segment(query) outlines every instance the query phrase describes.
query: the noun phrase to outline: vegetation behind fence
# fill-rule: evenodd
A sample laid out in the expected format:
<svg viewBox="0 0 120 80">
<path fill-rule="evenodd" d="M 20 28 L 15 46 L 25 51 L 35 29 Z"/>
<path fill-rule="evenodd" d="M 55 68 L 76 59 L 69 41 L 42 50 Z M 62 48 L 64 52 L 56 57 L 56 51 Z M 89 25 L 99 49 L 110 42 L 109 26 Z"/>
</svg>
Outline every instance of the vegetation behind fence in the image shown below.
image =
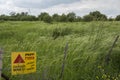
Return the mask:
<svg viewBox="0 0 120 80">
<path fill-rule="evenodd" d="M 105 61 L 106 56 L 112 45 L 117 35 L 120 35 L 120 23 L 118 22 L 92 22 L 88 23 L 84 22 L 74 23 L 59 23 L 49 24 L 41 22 L 13 22 L 7 21 L 9 22 L 1 22 L 0 25 L 0 47 L 2 47 L 4 51 L 3 58 L 3 64 L 2 73 L 3 73 L 11 79 L 9 80 L 57 80 L 61 79 L 60 77 L 62 70 L 63 59 L 65 54 L 64 53 L 66 42 L 68 42 L 68 46 L 67 55 L 65 58 L 65 63 L 62 75 L 62 80 L 108 80 L 106 79 L 115 80 L 119 80 L 120 78 L 120 59 L 119 61 L 120 56 L 119 51 L 120 53 L 120 40 L 117 41 L 113 49 L 112 50 L 110 58 L 110 64 L 106 64 Z M 37 55 L 37 71 L 38 72 L 29 74 L 12 76 L 11 73 L 11 57 L 10 57 L 12 52 L 20 52 L 22 51 L 36 51 Z"/>
<path fill-rule="evenodd" d="M 71 12 L 67 14 L 62 13 L 64 14 L 61 15 L 57 14 L 50 15 L 49 13 L 45 12 L 40 13 L 38 16 L 30 15 L 31 14 L 27 12 L 15 13 L 17 12 L 12 12 L 8 15 L 4 14 L 0 15 L 0 19 L 1 23 L 3 21 L 43 21 L 48 23 L 57 22 L 81 22 L 85 21 L 83 22 L 98 21 L 120 21 L 120 14 L 115 17 L 116 18 L 108 17 L 106 16 L 108 15 L 103 14 L 99 11 L 92 11 L 94 12 L 90 12 L 89 14 L 83 16 L 79 16 L 74 13 L 75 12 Z"/>
</svg>

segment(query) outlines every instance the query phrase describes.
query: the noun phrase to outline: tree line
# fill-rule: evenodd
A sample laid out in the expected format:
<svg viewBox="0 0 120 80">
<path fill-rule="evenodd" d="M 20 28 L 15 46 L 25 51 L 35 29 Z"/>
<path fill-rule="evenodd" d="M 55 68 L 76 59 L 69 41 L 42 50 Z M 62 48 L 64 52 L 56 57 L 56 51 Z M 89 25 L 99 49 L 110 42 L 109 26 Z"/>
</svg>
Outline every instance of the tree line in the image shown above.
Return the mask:
<svg viewBox="0 0 120 80">
<path fill-rule="evenodd" d="M 48 23 L 57 22 L 78 22 L 83 21 L 87 22 L 92 21 L 120 21 L 120 15 L 119 15 L 114 18 L 107 18 L 107 16 L 106 15 L 101 13 L 102 12 L 96 11 L 92 11 L 94 12 L 90 12 L 89 14 L 82 16 L 84 17 L 76 16 L 77 15 L 73 12 L 71 12 L 67 14 L 62 13 L 64 14 L 61 15 L 57 14 L 49 15 L 49 13 L 45 12 L 40 13 L 38 16 L 36 16 L 28 14 L 28 12 L 24 12 L 18 13 L 12 12 L 8 15 L 2 14 L 4 15 L 0 15 L 0 21 L 43 21 Z"/>
</svg>

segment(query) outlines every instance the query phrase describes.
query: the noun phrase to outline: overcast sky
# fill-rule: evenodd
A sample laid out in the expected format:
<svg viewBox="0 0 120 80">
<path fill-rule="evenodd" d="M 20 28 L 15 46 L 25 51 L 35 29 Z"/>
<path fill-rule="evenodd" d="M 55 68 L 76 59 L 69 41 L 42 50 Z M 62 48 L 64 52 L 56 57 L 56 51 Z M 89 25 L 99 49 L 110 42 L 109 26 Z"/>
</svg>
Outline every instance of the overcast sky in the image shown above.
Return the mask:
<svg viewBox="0 0 120 80">
<path fill-rule="evenodd" d="M 0 14 L 9 14 L 11 12 L 28 12 L 33 15 L 37 15 L 41 13 L 39 12 L 47 12 L 51 14 L 51 15 L 55 13 L 61 14 L 64 13 L 75 12 L 77 15 L 82 16 L 89 13 L 89 12 L 98 10 L 99 11 L 104 14 L 105 14 L 109 17 L 115 17 L 115 16 L 120 14 L 120 0 L 0 0 Z"/>
</svg>

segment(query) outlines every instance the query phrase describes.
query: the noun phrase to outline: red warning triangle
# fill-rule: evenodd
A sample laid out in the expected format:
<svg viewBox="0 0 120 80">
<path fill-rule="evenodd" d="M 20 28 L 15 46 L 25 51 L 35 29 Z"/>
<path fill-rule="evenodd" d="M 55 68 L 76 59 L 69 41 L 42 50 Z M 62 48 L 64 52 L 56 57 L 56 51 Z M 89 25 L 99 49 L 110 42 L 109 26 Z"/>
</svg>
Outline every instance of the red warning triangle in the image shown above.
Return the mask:
<svg viewBox="0 0 120 80">
<path fill-rule="evenodd" d="M 25 62 L 21 56 L 20 54 L 19 54 L 14 62 L 15 63 L 25 63 Z"/>
</svg>

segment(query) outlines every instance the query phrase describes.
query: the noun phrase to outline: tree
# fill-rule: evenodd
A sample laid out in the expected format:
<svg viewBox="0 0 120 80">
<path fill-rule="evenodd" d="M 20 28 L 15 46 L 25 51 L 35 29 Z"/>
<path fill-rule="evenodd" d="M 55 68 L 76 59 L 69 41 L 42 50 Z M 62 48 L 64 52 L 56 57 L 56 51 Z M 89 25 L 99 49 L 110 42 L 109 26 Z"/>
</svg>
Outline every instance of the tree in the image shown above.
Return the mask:
<svg viewBox="0 0 120 80">
<path fill-rule="evenodd" d="M 93 20 L 98 21 L 103 20 L 107 20 L 107 16 L 103 14 L 102 14 L 98 11 L 93 11 L 95 12 L 90 12 L 89 15 L 93 16 Z"/>
<path fill-rule="evenodd" d="M 89 15 L 85 15 L 84 17 L 83 15 L 83 21 L 90 22 L 88 21 L 93 21 L 93 16 Z"/>
<path fill-rule="evenodd" d="M 25 15 L 27 16 L 22 16 L 20 17 L 20 21 L 36 21 L 37 20 L 35 16 L 29 15 Z"/>
<path fill-rule="evenodd" d="M 76 16 L 76 14 L 72 12 L 67 14 L 67 18 L 69 22 L 75 22 Z"/>
<path fill-rule="evenodd" d="M 14 12 L 10 12 L 9 15 L 11 16 L 15 16 L 17 14 Z"/>
<path fill-rule="evenodd" d="M 50 23 L 52 22 L 52 18 L 48 13 L 45 12 L 41 13 L 38 17 L 38 19 L 45 22 Z"/>
<path fill-rule="evenodd" d="M 29 15 L 28 12 L 20 12 L 22 13 L 11 12 L 8 17 L 8 15 L 0 15 L 0 20 L 4 20 L 17 21 L 34 21 L 38 20 L 43 21 L 49 23 L 53 22 L 51 21 L 62 22 L 77 22 L 82 21 L 82 18 L 79 16 L 75 16 L 77 15 L 73 12 L 68 13 L 67 15 L 63 13 L 62 15 L 55 14 L 51 16 L 50 17 L 49 13 L 45 12 L 43 12 L 39 15 L 37 16 L 39 17 L 37 17 L 33 15 Z M 106 15 L 101 13 L 102 12 L 96 11 L 92 11 L 94 12 L 91 12 L 87 15 L 83 16 L 83 21 L 103 21 L 107 20 L 107 15 L 106 17 Z M 120 21 L 120 15 L 116 16 L 115 20 L 119 21 Z M 115 19 L 109 18 L 108 20 L 111 21 L 112 21 Z"/>
<path fill-rule="evenodd" d="M 48 23 L 52 23 L 52 17 L 49 15 L 45 15 L 43 19 L 44 22 Z"/>
<path fill-rule="evenodd" d="M 9 18 L 9 20 L 14 21 L 36 21 L 37 19 L 35 16 L 27 14 L 29 13 L 27 12 L 23 12 L 19 13 L 11 12 Z"/>
<path fill-rule="evenodd" d="M 16 21 L 17 20 L 16 13 L 14 12 L 10 12 L 9 15 L 10 15 L 9 18 L 10 21 Z"/>
<path fill-rule="evenodd" d="M 116 16 L 115 20 L 118 21 L 120 21 L 120 15 Z"/>
<path fill-rule="evenodd" d="M 21 16 L 27 16 L 28 14 L 28 12 L 21 12 Z"/>
<path fill-rule="evenodd" d="M 60 20 L 60 15 L 56 14 L 53 14 L 52 19 L 53 17 L 53 21 L 59 22 Z"/>
<path fill-rule="evenodd" d="M 114 21 L 115 19 L 111 17 L 107 19 L 109 20 L 107 21 Z"/>
<path fill-rule="evenodd" d="M 1 21 L 5 21 L 9 20 L 9 16 L 8 16 L 4 14 L 2 15 L 0 15 L 0 19 Z"/>
<path fill-rule="evenodd" d="M 67 16 L 64 14 L 63 13 L 60 17 L 60 21 L 63 22 L 67 22 L 68 20 L 67 21 Z"/>
<path fill-rule="evenodd" d="M 77 16 L 75 20 L 77 22 L 79 22 L 83 19 L 79 16 Z"/>
<path fill-rule="evenodd" d="M 48 13 L 45 12 L 41 13 L 39 16 L 38 14 L 38 19 L 42 21 L 43 21 L 43 20 L 46 15 L 50 15 Z"/>
</svg>

